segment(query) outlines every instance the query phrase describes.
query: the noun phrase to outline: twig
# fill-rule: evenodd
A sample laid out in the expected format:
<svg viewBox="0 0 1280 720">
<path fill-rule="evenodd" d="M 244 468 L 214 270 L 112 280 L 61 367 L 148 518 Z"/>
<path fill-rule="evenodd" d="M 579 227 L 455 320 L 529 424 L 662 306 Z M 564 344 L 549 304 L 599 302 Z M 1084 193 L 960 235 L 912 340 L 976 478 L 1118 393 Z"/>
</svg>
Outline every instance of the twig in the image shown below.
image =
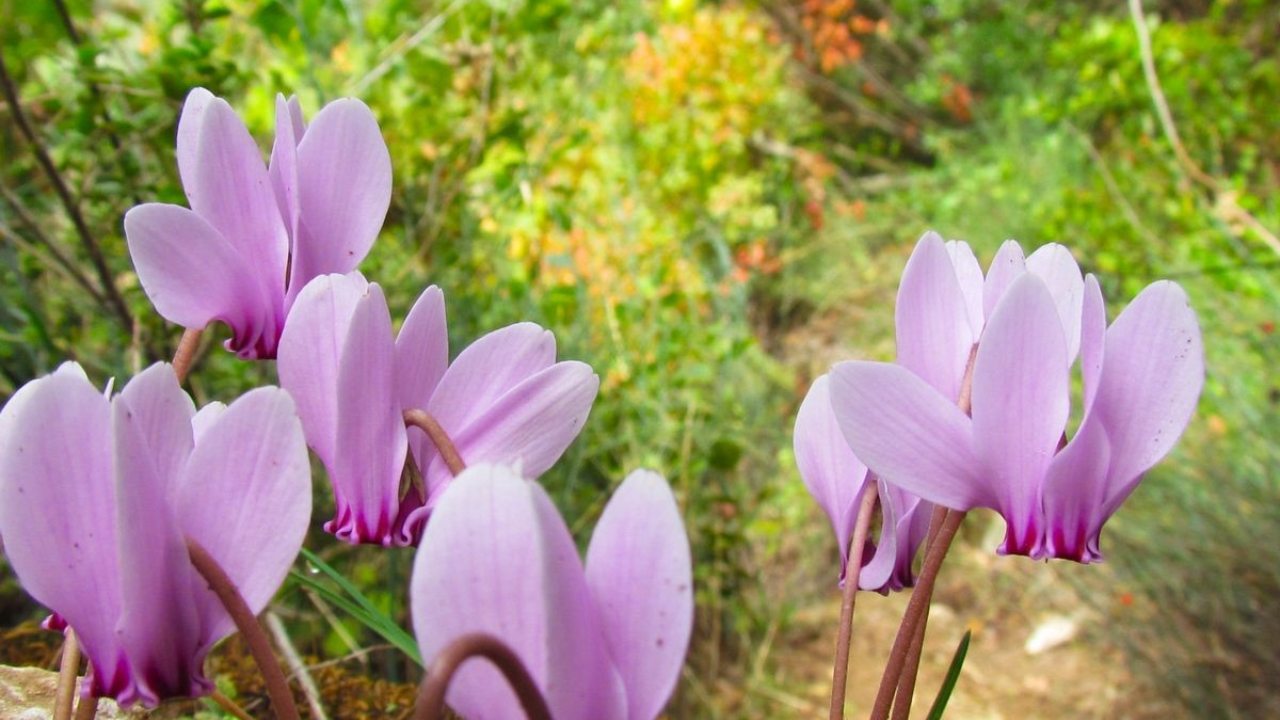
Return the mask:
<svg viewBox="0 0 1280 720">
<path fill-rule="evenodd" d="M 53 712 L 54 720 L 71 720 L 79 667 L 80 655 L 78 641 L 72 628 L 67 628 L 64 638 Z"/>
<path fill-rule="evenodd" d="M 318 687 L 292 642 L 283 623 L 275 613 L 268 611 L 265 615 L 265 622 L 284 658 L 290 672 L 289 677 L 297 679 L 303 691 L 314 720 L 329 720 L 323 706 Z"/>
<path fill-rule="evenodd" d="M 309 672 L 337 665 L 354 660 L 364 660 L 367 655 L 377 652 L 388 650 L 395 649 L 395 646 L 388 643 L 381 643 L 357 649 L 343 656 L 304 666 L 304 669 Z"/>
<path fill-rule="evenodd" d="M 5 64 L 2 53 L 0 53 L 0 86 L 10 107 L 14 121 L 31 146 L 39 164 L 53 186 L 70 218 L 84 247 L 90 258 L 109 301 L 124 329 L 132 333 L 134 321 L 128 307 L 115 284 L 100 247 L 88 228 L 76 202 L 55 166 L 34 132 L 20 104 L 16 85 Z"/>
<path fill-rule="evenodd" d="M 0 192 L 22 224 L 26 229 L 44 249 L 52 259 L 41 257 L 42 261 L 51 266 L 61 267 L 71 279 L 85 289 L 97 303 L 104 303 L 105 299 L 90 279 L 81 272 L 79 267 L 44 233 L 40 226 L 25 208 L 20 199 L 7 187 L 0 185 Z M 15 244 L 23 244 L 32 254 L 43 255 L 42 251 L 12 230 L 8 230 L 8 235 Z"/>
<path fill-rule="evenodd" d="M 490 661 L 503 675 L 512 688 L 529 720 L 551 720 L 552 716 L 545 700 L 523 663 L 508 646 L 494 636 L 483 633 L 470 633 L 459 637 L 440 651 L 422 684 L 413 716 L 415 720 L 438 720 L 443 717 L 445 694 L 455 673 L 464 662 L 474 657 L 482 657 Z"/>
<path fill-rule="evenodd" d="M 863 555 L 872 514 L 877 499 L 878 487 L 875 476 L 868 474 L 848 551 L 848 558 L 845 570 L 845 585 L 842 596 L 841 616 L 833 668 L 831 698 L 829 716 L 830 720 L 843 720 L 853 621 Z"/>
<path fill-rule="evenodd" d="M 418 409 L 411 409 L 404 412 L 404 420 L 407 425 L 417 427 L 423 431 L 436 447 L 449 470 L 455 477 L 463 472 L 466 466 L 456 447 L 444 429 L 434 417 L 424 410 Z"/>
<path fill-rule="evenodd" d="M 1149 244 L 1158 245 L 1160 240 L 1142 221 L 1136 210 L 1122 191 L 1103 157 L 1089 136 L 1074 125 L 1067 123 L 1067 128 L 1079 137 L 1088 154 L 1098 170 L 1108 191 L 1129 223 Z"/>
<path fill-rule="evenodd" d="M 1182 142 L 1156 70 L 1152 49 L 1150 34 L 1141 0 L 1129 0 L 1129 8 L 1138 37 L 1140 54 L 1145 80 L 1164 134 L 1172 148 L 1179 168 L 1184 176 L 1206 187 L 1214 195 L 1214 211 L 1221 219 L 1242 222 L 1255 232 L 1272 251 L 1280 255 L 1280 239 L 1238 203 L 1233 192 L 1222 187 L 1216 179 L 1206 173 L 1194 162 Z"/>
<path fill-rule="evenodd" d="M 228 697 L 216 689 L 209 694 L 209 699 L 215 703 L 225 711 L 231 714 L 239 720 L 254 720 L 250 714 L 238 704 Z"/>
<path fill-rule="evenodd" d="M 186 543 L 191 562 L 221 602 L 234 622 L 256 663 L 266 686 L 276 716 L 281 720 L 299 720 L 299 715 L 286 679 L 277 662 L 266 634 L 231 579 L 208 551 L 188 537 Z"/>
</svg>

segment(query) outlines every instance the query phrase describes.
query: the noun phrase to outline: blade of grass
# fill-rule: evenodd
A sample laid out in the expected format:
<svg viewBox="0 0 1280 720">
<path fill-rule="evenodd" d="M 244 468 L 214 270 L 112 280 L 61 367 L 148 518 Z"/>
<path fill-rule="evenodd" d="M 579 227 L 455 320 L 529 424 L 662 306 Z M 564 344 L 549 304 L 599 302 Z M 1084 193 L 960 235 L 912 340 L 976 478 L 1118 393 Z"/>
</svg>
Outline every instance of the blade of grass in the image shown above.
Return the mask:
<svg viewBox="0 0 1280 720">
<path fill-rule="evenodd" d="M 927 720 L 941 720 L 944 712 L 957 682 L 966 657 L 971 637 L 971 631 L 966 631 L 954 654 L 943 682 L 927 716 Z"/>
<path fill-rule="evenodd" d="M 416 640 L 412 635 L 379 610 L 372 606 L 368 599 L 357 591 L 353 594 L 340 592 L 323 582 L 302 572 L 295 570 L 290 572 L 293 580 L 311 590 L 328 602 L 337 607 L 393 645 L 420 666 L 422 662 Z"/>
</svg>

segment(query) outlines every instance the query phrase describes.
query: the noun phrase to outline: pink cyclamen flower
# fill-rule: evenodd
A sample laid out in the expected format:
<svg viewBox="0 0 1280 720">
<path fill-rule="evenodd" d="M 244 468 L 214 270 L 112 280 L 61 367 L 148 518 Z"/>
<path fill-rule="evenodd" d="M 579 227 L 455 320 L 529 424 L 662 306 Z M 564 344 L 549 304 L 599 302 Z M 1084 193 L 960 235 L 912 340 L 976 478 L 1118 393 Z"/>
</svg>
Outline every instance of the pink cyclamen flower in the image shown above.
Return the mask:
<svg viewBox="0 0 1280 720">
<path fill-rule="evenodd" d="M 125 233 L 140 282 L 162 317 L 186 328 L 202 328 L 214 320 L 227 324 L 234 334 L 226 346 L 245 358 L 272 358 L 292 302 L 310 279 L 325 273 L 346 273 L 358 267 L 379 233 L 390 202 L 392 176 L 389 153 L 372 112 L 357 99 L 343 99 L 327 104 L 307 127 L 296 99 L 276 98 L 276 135 L 269 166 L 242 121 L 226 102 L 200 87 L 188 94 L 178 126 L 176 161 L 190 207 L 150 202 L 131 209 L 124 218 Z"/>
<path fill-rule="evenodd" d="M 591 539 L 584 570 L 571 535 L 553 503 L 540 486 L 501 466 L 472 466 L 442 497 L 416 556 L 411 588 L 413 623 L 424 658 L 429 660 L 460 635 L 476 632 L 491 633 L 510 647 L 530 672 L 557 720 L 654 720 L 676 686 L 691 634 L 693 615 L 692 572 L 689 546 L 678 506 L 665 480 L 655 472 L 637 471 L 628 476 L 607 505 Z M 464 717 L 477 719 L 523 717 L 514 695 L 492 665 L 472 660 L 461 668 L 447 693 L 447 703 Z"/>
<path fill-rule="evenodd" d="M 477 340 L 450 363 L 443 293 L 433 286 L 424 291 L 395 336 L 382 288 L 355 273 L 318 277 L 299 295 L 280 343 L 278 366 L 282 386 L 295 396 L 309 443 L 326 466 L 334 490 L 337 515 L 325 528 L 348 542 L 404 546 L 416 542 L 438 497 L 453 476 L 435 447 L 420 429 L 405 427 L 403 412 L 412 409 L 424 409 L 440 423 L 467 463 L 493 462 L 517 464 L 528 477 L 535 477 L 553 466 L 582 428 L 598 389 L 599 379 L 586 363 L 557 360 L 554 335 L 533 323 L 521 323 L 497 330 Z M 424 481 L 426 496 L 401 484 L 410 451 Z"/>
<path fill-rule="evenodd" d="M 882 519 L 879 543 L 868 545 L 858 577 L 858 588 L 886 593 L 914 585 L 913 560 L 927 533 L 933 504 L 874 477 L 854 454 L 839 427 L 831 403 L 829 374 L 814 381 L 798 412 L 794 432 L 794 449 L 799 470 L 806 486 L 830 519 L 840 550 L 841 559 L 840 584 L 846 582 L 849 546 L 864 493 L 875 483 L 877 490 Z"/>
<path fill-rule="evenodd" d="M 1144 473 L 1168 453 L 1193 415 L 1205 374 L 1199 326 L 1181 287 L 1165 280 L 1146 287 L 1108 329 L 1101 289 L 1092 275 L 1082 279 L 1075 263 L 1061 246 L 1045 246 L 1025 260 L 1016 242 L 1004 244 L 984 280 L 967 248 L 950 249 L 931 233 L 922 240 L 904 272 L 903 285 L 917 285 L 911 305 L 899 304 L 899 318 L 953 314 L 951 322 L 936 322 L 916 351 L 921 363 L 958 393 L 966 374 L 959 361 L 976 345 L 971 381 L 971 414 L 957 408 L 953 395 L 900 365 L 848 361 L 833 368 L 831 396 L 837 419 L 853 452 L 883 479 L 939 504 L 961 510 L 982 507 L 996 509 L 1008 524 L 1002 553 L 1093 562 L 1101 560 L 1099 541 L 1102 526 L 1134 489 Z M 1083 420 L 1069 443 L 1065 435 L 1070 407 L 1070 373 L 1078 355 L 1083 384 Z"/>
<path fill-rule="evenodd" d="M 202 665 L 209 648 L 235 628 L 231 618 L 188 560 L 186 537 L 200 544 L 222 565 L 254 613 L 263 609 L 282 582 L 303 541 L 311 513 L 310 473 L 303 434 L 290 397 L 278 388 L 257 388 L 227 407 L 216 402 L 197 411 L 168 364 L 152 365 L 110 400 L 93 387 L 78 364 L 66 363 L 51 375 L 32 381 L 16 392 L 0 414 L 0 526 L 9 560 L 24 589 L 73 628 L 90 663 L 86 694 L 153 706 L 165 698 L 203 695 L 214 688 Z"/>
</svg>

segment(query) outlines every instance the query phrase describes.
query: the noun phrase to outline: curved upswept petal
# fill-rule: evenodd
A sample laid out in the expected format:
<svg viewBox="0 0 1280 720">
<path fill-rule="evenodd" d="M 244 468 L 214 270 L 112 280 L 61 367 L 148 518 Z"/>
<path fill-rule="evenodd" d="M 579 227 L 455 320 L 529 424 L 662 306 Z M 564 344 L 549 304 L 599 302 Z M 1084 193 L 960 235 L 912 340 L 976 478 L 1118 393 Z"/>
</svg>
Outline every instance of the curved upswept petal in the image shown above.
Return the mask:
<svg viewBox="0 0 1280 720">
<path fill-rule="evenodd" d="M 1184 290 L 1174 282 L 1160 281 L 1145 288 L 1125 309 L 1107 331 L 1101 376 L 1092 409 L 1105 429 L 1110 446 L 1111 460 L 1105 513 L 1109 515 L 1133 489 L 1143 473 L 1165 456 L 1172 448 L 1193 416 L 1204 381 L 1204 355 L 1199 325 Z"/>
<path fill-rule="evenodd" d="M 600 623 L 612 658 L 624 683 L 628 705 L 627 720 L 654 720 L 676 687 L 692 631 L 694 607 L 691 553 L 680 510 L 666 480 L 654 471 L 636 470 L 629 475 L 608 502 L 592 536 L 586 559 L 586 579 L 599 613 Z"/>
<path fill-rule="evenodd" d="M 348 542 L 371 542 L 393 544 L 392 529 L 398 514 L 400 480 L 407 452 L 407 434 L 395 387 L 395 352 L 390 316 L 382 290 L 377 284 L 370 284 L 364 296 L 358 301 L 350 322 L 338 369 L 336 406 L 338 439 L 330 472 L 337 506 L 337 516 L 325 528 Z"/>
<path fill-rule="evenodd" d="M 433 284 L 421 294 L 406 317 L 395 340 L 395 361 L 397 394 L 404 409 L 416 408 L 426 409 L 449 364 L 449 345 L 446 314 L 443 292 Z"/>
<path fill-rule="evenodd" d="M 175 205 L 150 203 L 131 208 L 124 217 L 126 240 L 141 284 L 159 313 L 170 322 L 189 328 L 201 328 L 216 320 L 227 324 L 235 335 L 229 344 L 234 348 L 254 347 L 264 335 L 276 333 L 276 317 L 269 312 L 271 305 L 252 269 L 217 229 L 191 210 Z"/>
<path fill-rule="evenodd" d="M 1095 276 L 1091 274 L 1085 278 L 1082 308 L 1080 356 L 1083 391 L 1082 405 L 1085 418 L 1090 413 L 1098 388 L 1102 370 L 1107 326 L 1106 308 L 1099 284 Z"/>
<path fill-rule="evenodd" d="M 427 408 L 446 430 L 457 432 L 470 424 L 499 398 L 521 383 L 555 363 L 556 343 L 553 333 L 536 324 L 525 322 L 511 325 L 485 334 L 463 350 L 443 374 Z"/>
<path fill-rule="evenodd" d="M 985 317 L 990 317 L 1012 282 L 1026 272 L 1026 263 L 1023 248 L 1014 240 L 1006 240 L 999 248 L 988 269 L 984 284 L 983 305 Z"/>
<path fill-rule="evenodd" d="M 839 575 L 843 583 L 847 570 L 849 546 L 856 522 L 857 509 L 868 484 L 868 468 L 855 456 L 838 425 L 831 401 L 829 375 L 824 374 L 813 382 L 797 413 L 793 436 L 795 458 L 801 477 L 810 493 L 828 516 L 838 544 L 841 559 Z"/>
<path fill-rule="evenodd" d="M 300 293 L 292 308 L 278 347 L 277 365 L 281 386 L 293 396 L 306 434 L 307 441 L 328 468 L 334 467 L 338 437 L 338 417 L 337 392 L 339 368 L 354 313 L 360 300 L 368 292 L 369 284 L 359 272 L 344 275 L 327 275 L 316 278 Z"/>
<path fill-rule="evenodd" d="M 179 531 L 202 545 L 224 569 L 254 613 L 262 611 L 285 578 L 303 542 L 311 516 L 311 490 L 310 469 L 301 424 L 289 394 L 280 388 L 263 387 L 251 391 L 219 411 L 200 436 L 176 480 L 172 502 Z M 205 651 L 234 628 L 228 614 L 202 581 L 197 583 L 195 601 L 202 620 L 202 647 Z"/>
<path fill-rule="evenodd" d="M 358 100 L 347 98 L 329 103 L 314 117 L 297 146 L 298 197 L 300 212 L 299 235 L 293 258 L 291 284 L 303 285 L 313 277 L 327 273 L 345 273 L 352 270 L 364 259 L 382 227 L 391 199 L 392 175 L 390 155 L 375 118 L 367 106 Z"/>
<path fill-rule="evenodd" d="M 225 101 L 216 97 L 209 100 L 202 114 L 195 160 L 195 186 L 187 189 L 192 210 L 203 218 L 222 235 L 246 263 L 272 305 L 273 315 L 281 321 L 274 330 L 278 333 L 283 317 L 284 276 L 288 263 L 289 243 L 287 231 L 277 205 L 268 172 L 258 147 L 239 117 Z"/>
<path fill-rule="evenodd" d="M 1066 364 L 1070 366 L 1080 350 L 1081 318 L 1084 289 L 1084 283 L 1078 263 L 1066 247 L 1057 243 L 1050 243 L 1037 248 L 1026 260 L 1026 271 L 1037 276 L 1044 282 L 1052 297 L 1066 338 Z"/>
<path fill-rule="evenodd" d="M 945 243 L 951 261 L 964 298 L 972 336 L 975 340 L 980 337 L 984 325 L 985 313 L 983 308 L 984 276 L 979 263 L 971 247 L 965 242 L 952 240 Z"/>
<path fill-rule="evenodd" d="M 180 179 L 189 200 L 192 192 L 197 184 L 196 170 L 198 146 L 204 112 L 215 96 L 204 87 L 196 87 L 189 92 L 184 102 L 177 126 L 176 149 L 176 158 Z"/>
<path fill-rule="evenodd" d="M 1105 431 L 1094 416 L 1088 416 L 1066 447 L 1054 457 L 1046 473 L 1043 488 L 1043 502 L 1046 521 L 1044 544 L 1040 556 L 1067 559 L 1088 564 L 1102 559 L 1099 547 L 1099 533 L 1108 516 L 1104 511 L 1111 454 Z"/>
<path fill-rule="evenodd" d="M 972 412 L 974 444 L 989 486 L 999 496 L 997 508 L 1008 524 L 1008 532 L 1001 553 L 1030 554 L 1040 541 L 1041 525 L 1039 493 L 1041 482 L 1065 429 L 1069 412 L 1069 368 L 1065 362 L 1066 342 L 1050 290 L 1035 274 L 1027 273 L 1013 281 L 991 317 L 977 352 L 973 377 Z"/>
<path fill-rule="evenodd" d="M 121 592 L 118 566 L 114 484 L 110 402 L 89 381 L 77 363 L 65 363 L 49 376 L 32 381 L 16 391 L 0 413 L 0 528 L 8 561 L 26 591 L 73 626 L 92 668 L 91 692 L 98 695 L 115 695 L 131 682 L 130 671 L 115 626 L 121 611 Z"/>
<path fill-rule="evenodd" d="M 301 129 L 295 126 L 293 115 L 294 110 L 301 114 L 295 97 L 287 101 L 282 94 L 277 94 L 275 103 L 276 121 L 276 135 L 271 151 L 268 170 L 277 205 L 288 232 L 290 258 L 297 256 L 298 226 L 300 216 L 299 197 L 299 178 L 297 145 L 300 139 Z M 290 298 L 295 297 L 307 283 L 303 282 L 290 282 Z"/>
<path fill-rule="evenodd" d="M 953 402 L 958 397 L 971 348 L 976 339 L 970 322 L 967 298 L 949 253 L 941 237 L 931 231 L 921 238 L 904 269 L 895 307 L 895 323 L 897 330 L 897 362 L 914 373 Z"/>
<path fill-rule="evenodd" d="M 430 659 L 459 635 L 484 631 L 502 640 L 519 657 L 547 699 L 553 716 L 570 720 L 620 720 L 625 717 L 625 699 L 620 680 L 607 654 L 583 570 L 566 527 L 541 488 L 504 467 L 475 465 L 467 469 L 443 497 L 417 551 L 411 583 L 411 602 L 414 628 L 424 659 Z M 465 717 L 480 720 L 519 717 L 522 713 L 512 691 L 496 670 L 487 663 L 471 662 L 459 669 L 446 696 L 449 705 Z"/>
</svg>

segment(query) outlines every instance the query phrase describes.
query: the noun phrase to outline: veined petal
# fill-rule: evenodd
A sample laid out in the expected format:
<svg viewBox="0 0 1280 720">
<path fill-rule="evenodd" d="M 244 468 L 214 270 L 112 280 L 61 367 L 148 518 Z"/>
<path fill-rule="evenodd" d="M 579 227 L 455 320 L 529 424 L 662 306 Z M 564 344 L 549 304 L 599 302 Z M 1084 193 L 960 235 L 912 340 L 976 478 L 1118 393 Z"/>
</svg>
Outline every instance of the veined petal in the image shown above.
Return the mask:
<svg viewBox="0 0 1280 720">
<path fill-rule="evenodd" d="M 338 403 L 339 367 L 357 305 L 369 290 L 369 283 L 357 271 L 346 275 L 327 275 L 316 278 L 300 293 L 290 313 L 279 343 L 277 363 L 281 386 L 293 396 L 309 444 L 331 472 L 335 466 L 338 437 Z"/>
<path fill-rule="evenodd" d="M 831 397 L 836 418 L 853 452 L 879 477 L 920 497 L 948 507 L 965 510 L 978 506 L 994 507 L 995 497 L 981 479 L 981 469 L 974 451 L 970 419 L 953 403 L 908 369 L 896 364 L 851 361 L 837 364 L 832 371 Z"/>
<path fill-rule="evenodd" d="M 74 629 L 93 668 L 93 693 L 113 697 L 132 680 L 115 627 L 122 609 L 117 546 L 110 404 L 75 363 L 65 363 L 54 373 L 24 385 L 11 398 L 0 413 L 0 535 L 4 536 L 5 554 L 21 584 L 31 596 L 66 620 Z"/>
<path fill-rule="evenodd" d="M 1095 276 L 1091 274 L 1085 278 L 1082 308 L 1081 341 L 1081 372 L 1083 383 L 1083 402 L 1084 414 L 1088 416 L 1097 392 L 1102 370 L 1107 325 L 1106 308 L 1099 284 Z"/>
<path fill-rule="evenodd" d="M 537 373 L 553 365 L 556 353 L 555 337 L 552 333 L 533 323 L 517 323 L 486 334 L 464 349 L 443 374 L 427 408 L 446 429 L 455 432 L 468 425 L 500 397 Z"/>
<path fill-rule="evenodd" d="M 933 504 L 876 478 L 882 517 L 880 536 L 870 560 L 863 566 L 858 579 L 860 589 L 879 592 L 884 595 L 914 585 L 913 561 L 926 536 Z"/>
<path fill-rule="evenodd" d="M 867 486 L 867 468 L 854 454 L 839 427 L 831 404 L 829 375 L 822 375 L 814 381 L 798 411 L 793 436 L 796 462 L 805 485 L 829 518 L 839 547 L 841 562 L 840 578 L 845 577 L 849 546 L 861 497 Z"/>
<path fill-rule="evenodd" d="M 299 219 L 297 138 L 289 104 L 281 93 L 276 96 L 276 136 L 272 147 L 268 170 L 277 205 L 287 230 L 290 243 L 290 257 L 296 256 L 296 245 L 298 238 L 298 223 Z M 291 283 L 292 295 L 296 295 L 306 283 Z"/>
<path fill-rule="evenodd" d="M 170 363 L 155 363 L 128 382 L 118 397 L 116 404 L 125 404 L 133 417 L 128 422 L 137 429 L 140 454 L 149 459 L 165 488 L 160 497 L 166 497 L 171 483 L 175 481 L 179 471 L 186 462 L 194 443 L 192 421 L 197 411 L 190 397 L 181 387 Z"/>
<path fill-rule="evenodd" d="M 197 152 L 204 112 L 215 96 L 203 87 L 196 87 L 189 92 L 184 102 L 177 127 L 176 150 L 176 158 L 181 181 L 189 200 L 198 181 L 196 176 Z"/>
<path fill-rule="evenodd" d="M 297 146 L 298 193 L 302 239 L 295 246 L 292 283 L 303 284 L 319 274 L 351 272 L 364 259 L 381 228 L 390 202 L 392 182 L 390 155 L 372 112 L 360 100 L 342 99 L 330 103 L 316 115 Z"/>
<path fill-rule="evenodd" d="M 1015 240 L 1006 240 L 998 250 L 988 270 L 984 286 L 983 304 L 985 317 L 990 317 L 998 303 L 1012 282 L 1026 271 L 1025 258 L 1021 247 Z"/>
<path fill-rule="evenodd" d="M 1010 527 L 1002 551 L 1023 555 L 1032 552 L 1041 535 L 1040 492 L 1044 475 L 1066 427 L 1069 410 L 1069 367 L 1062 361 L 1066 354 L 1065 340 L 1054 302 L 1047 287 L 1035 274 L 1027 273 L 1015 279 L 994 311 L 979 347 L 974 369 L 972 405 L 973 433 L 977 453 L 983 464 L 987 481 L 1000 499 L 997 507 Z"/>
<path fill-rule="evenodd" d="M 1128 495 L 1142 475 L 1169 452 L 1189 422 L 1195 410 L 1204 379 L 1204 356 L 1199 325 L 1185 293 L 1175 282 L 1160 281 L 1145 288 L 1108 328 L 1100 383 L 1091 412 L 1097 413 L 1110 442 L 1111 462 L 1106 514 L 1110 514 Z"/>
<path fill-rule="evenodd" d="M 651 720 L 657 717 L 677 684 L 692 630 L 694 609 L 690 550 L 680 510 L 666 480 L 652 471 L 638 470 L 631 473 L 608 502 L 592 537 L 586 560 L 586 578 L 597 607 L 609 651 L 626 689 L 629 720 Z"/>
<path fill-rule="evenodd" d="M 607 654 L 583 570 L 569 533 L 541 488 L 503 467 L 478 465 L 470 467 L 442 498 L 417 552 L 411 584 L 411 599 L 414 628 L 424 658 L 428 662 L 457 637 L 470 632 L 486 632 L 504 641 L 518 656 L 548 700 L 553 717 L 566 720 L 620 720 L 626 717 L 624 696 L 619 678 Z M 522 713 L 509 685 L 489 663 L 471 662 L 461 668 L 447 692 L 448 704 L 465 717 L 480 720 L 519 717 Z"/>
<path fill-rule="evenodd" d="M 954 240 L 946 242 L 946 248 L 955 270 L 956 276 L 964 296 L 966 309 L 973 339 L 981 336 L 985 315 L 983 307 L 984 277 L 979 263 L 968 243 Z"/>
<path fill-rule="evenodd" d="M 131 664 L 134 684 L 117 697 L 125 706 L 139 700 L 150 708 L 169 697 L 205 695 L 213 685 L 204 675 L 200 617 L 193 602 L 194 574 L 170 502 L 175 477 L 161 474 L 160 465 L 169 465 L 172 448 L 156 447 L 168 444 L 190 450 L 190 415 L 174 407 L 172 389 L 183 395 L 170 367 L 158 364 L 132 381 L 112 402 L 112 426 L 122 610 L 117 629 Z M 185 452 L 177 461 L 186 461 Z"/>
<path fill-rule="evenodd" d="M 956 268 L 941 237 L 931 232 L 925 234 L 918 243 L 904 270 L 897 297 L 895 320 L 897 331 L 897 362 L 913 372 L 953 402 L 958 396 L 971 348 L 976 339 L 973 334 L 968 312 L 968 300 L 957 276 Z"/>
<path fill-rule="evenodd" d="M 448 366 L 449 347 L 444 297 L 441 290 L 433 284 L 422 293 L 407 316 L 395 340 L 397 394 L 404 409 L 418 408 L 425 409 Z"/>
<path fill-rule="evenodd" d="M 226 323 L 234 333 L 233 346 L 252 347 L 264 333 L 276 333 L 272 302 L 265 297 L 248 264 L 232 245 L 207 221 L 192 211 L 176 205 L 149 203 L 134 207 L 124 216 L 124 227 L 129 249 L 141 284 L 159 313 L 168 320 L 183 327 L 199 329 L 216 320 Z"/>
<path fill-rule="evenodd" d="M 394 343 L 389 312 L 381 288 L 376 284 L 370 284 L 367 293 L 357 302 L 339 365 L 337 391 L 338 432 L 331 477 L 338 503 L 338 517 L 325 528 L 348 542 L 393 543 L 392 529 L 398 513 L 400 481 L 407 450 L 407 436 L 402 413 L 395 391 Z"/>
<path fill-rule="evenodd" d="M 225 101 L 215 98 L 209 100 L 203 114 L 197 144 L 195 164 L 196 183 L 188 192 L 192 210 L 216 228 L 246 262 L 266 295 L 274 301 L 277 318 L 283 316 L 284 277 L 288 260 L 289 241 L 287 231 L 277 205 L 268 172 L 258 148 L 242 121 Z"/>
<path fill-rule="evenodd" d="M 310 468 L 300 422 L 288 393 L 272 386 L 250 391 L 215 415 L 206 431 L 202 432 L 177 482 L 172 503 L 180 532 L 203 546 L 225 570 L 253 612 L 260 612 L 279 588 L 304 539 L 311 515 Z M 234 628 L 224 608 L 199 577 L 195 587 L 195 605 L 202 619 L 200 651 L 204 652 Z"/>
<path fill-rule="evenodd" d="M 1110 447 L 1101 423 L 1091 416 L 1085 419 L 1075 436 L 1054 458 L 1048 469 L 1043 488 L 1043 499 L 1046 522 L 1043 554 L 1048 557 L 1069 559 L 1085 564 L 1102 560 L 1099 548 L 1099 534 L 1106 517 L 1104 510 L 1110 455 Z"/>
<path fill-rule="evenodd" d="M 1044 282 L 1052 297 L 1066 338 L 1067 366 L 1072 364 L 1080 349 L 1081 319 L 1084 284 L 1079 266 L 1067 248 L 1060 244 L 1052 243 L 1040 247 L 1026 259 L 1026 268 L 1028 272 L 1039 277 Z"/>
</svg>

